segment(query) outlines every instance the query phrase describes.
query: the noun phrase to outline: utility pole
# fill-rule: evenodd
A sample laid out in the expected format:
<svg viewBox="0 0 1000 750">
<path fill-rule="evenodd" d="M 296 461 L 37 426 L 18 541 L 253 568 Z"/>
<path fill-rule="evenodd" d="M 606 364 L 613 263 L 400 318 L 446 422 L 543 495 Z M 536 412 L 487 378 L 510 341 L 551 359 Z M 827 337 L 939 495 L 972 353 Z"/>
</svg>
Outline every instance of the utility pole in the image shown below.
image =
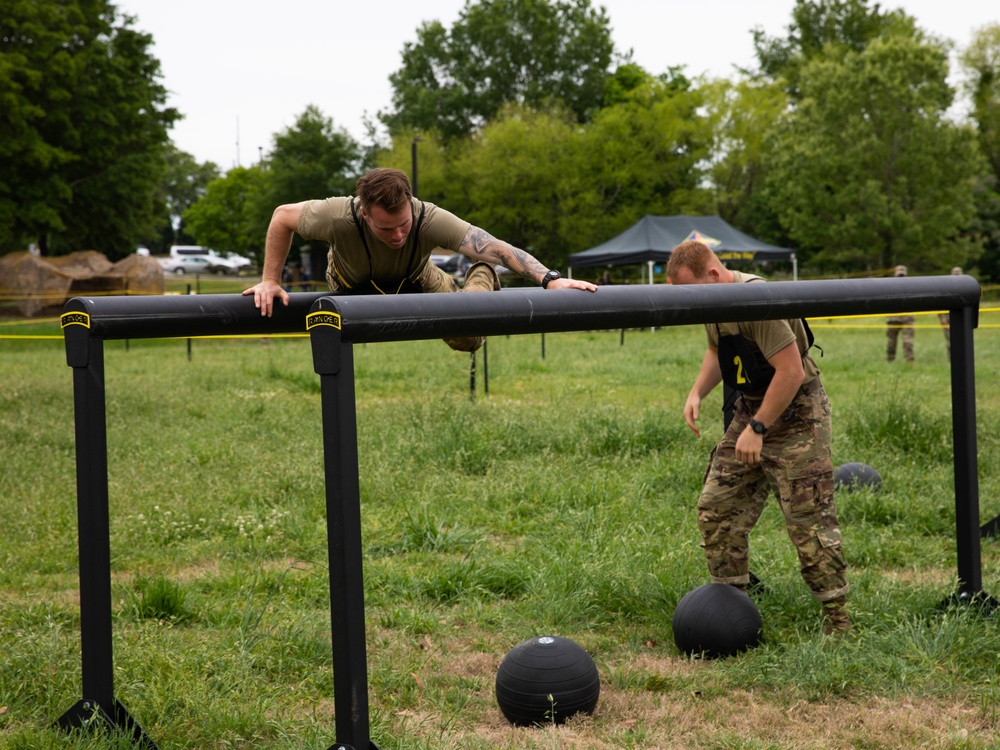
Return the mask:
<svg viewBox="0 0 1000 750">
<path fill-rule="evenodd" d="M 412 190 L 414 196 L 416 196 L 418 191 L 418 143 L 424 140 L 418 136 L 414 136 L 412 143 L 411 150 L 412 170 L 411 174 Z"/>
</svg>

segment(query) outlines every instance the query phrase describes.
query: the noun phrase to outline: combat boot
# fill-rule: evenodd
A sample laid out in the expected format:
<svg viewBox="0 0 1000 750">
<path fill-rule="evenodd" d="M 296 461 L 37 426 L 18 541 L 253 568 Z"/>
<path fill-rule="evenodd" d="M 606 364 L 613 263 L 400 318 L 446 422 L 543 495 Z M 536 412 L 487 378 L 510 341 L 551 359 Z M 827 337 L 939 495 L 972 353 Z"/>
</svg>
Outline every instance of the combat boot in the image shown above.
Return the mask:
<svg viewBox="0 0 1000 750">
<path fill-rule="evenodd" d="M 839 637 L 845 636 L 850 632 L 852 625 L 851 621 L 846 609 L 846 597 L 842 596 L 838 598 L 822 603 L 824 634 L 828 636 Z"/>
<path fill-rule="evenodd" d="M 462 292 L 499 291 L 500 285 L 498 275 L 491 264 L 484 262 L 477 262 L 468 268 Z M 485 337 L 479 336 L 477 337 L 467 337 L 443 339 L 451 348 L 458 351 L 475 352 L 485 343 Z"/>
</svg>

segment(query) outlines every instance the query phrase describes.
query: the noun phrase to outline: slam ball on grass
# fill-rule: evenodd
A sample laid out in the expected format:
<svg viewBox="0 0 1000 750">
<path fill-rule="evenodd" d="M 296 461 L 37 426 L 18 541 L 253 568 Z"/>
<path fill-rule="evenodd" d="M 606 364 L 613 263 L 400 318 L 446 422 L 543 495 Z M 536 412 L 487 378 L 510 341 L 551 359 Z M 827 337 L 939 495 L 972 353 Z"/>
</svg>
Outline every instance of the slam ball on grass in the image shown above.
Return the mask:
<svg viewBox="0 0 1000 750">
<path fill-rule="evenodd" d="M 568 717 L 579 712 L 591 713 L 597 704 L 600 690 L 599 674 L 593 659 L 582 647 L 570 639 L 558 636 L 543 636 L 530 639 L 515 646 L 501 662 L 496 678 L 496 697 L 501 712 L 512 724 L 526 726 L 538 724 L 563 723 Z"/>
<path fill-rule="evenodd" d="M 835 488 L 849 490 L 867 488 L 873 491 L 878 490 L 881 484 L 881 478 L 878 472 L 870 466 L 859 462 L 848 462 L 834 469 L 834 480 Z"/>
<path fill-rule="evenodd" d="M 703 655 L 709 658 L 723 657 L 733 655 L 755 646 L 759 643 L 762 624 L 760 613 L 748 595 L 736 587 L 727 584 L 709 583 L 688 592 L 678 603 L 672 622 L 675 643 L 680 650 L 689 655 Z"/>
</svg>

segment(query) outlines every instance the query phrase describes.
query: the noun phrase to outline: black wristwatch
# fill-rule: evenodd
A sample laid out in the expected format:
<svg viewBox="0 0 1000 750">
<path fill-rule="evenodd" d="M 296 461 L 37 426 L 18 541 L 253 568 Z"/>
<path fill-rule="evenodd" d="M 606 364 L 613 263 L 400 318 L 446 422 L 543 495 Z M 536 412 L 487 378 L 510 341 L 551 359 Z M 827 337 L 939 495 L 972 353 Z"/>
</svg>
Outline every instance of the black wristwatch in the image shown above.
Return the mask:
<svg viewBox="0 0 1000 750">
<path fill-rule="evenodd" d="M 543 289 L 547 289 L 549 283 L 554 280 L 562 278 L 560 272 L 556 270 L 550 270 L 542 277 L 541 285 Z"/>
<path fill-rule="evenodd" d="M 765 434 L 768 428 L 761 422 L 751 418 L 749 424 L 749 425 L 754 432 L 761 435 Z"/>
</svg>

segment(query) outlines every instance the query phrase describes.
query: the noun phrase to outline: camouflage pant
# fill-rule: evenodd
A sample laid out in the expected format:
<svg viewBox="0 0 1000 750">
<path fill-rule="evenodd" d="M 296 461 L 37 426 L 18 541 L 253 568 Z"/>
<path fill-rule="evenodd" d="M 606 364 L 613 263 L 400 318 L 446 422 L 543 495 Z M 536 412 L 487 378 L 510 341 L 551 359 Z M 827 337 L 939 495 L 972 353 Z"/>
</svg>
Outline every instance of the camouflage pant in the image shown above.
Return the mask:
<svg viewBox="0 0 1000 750">
<path fill-rule="evenodd" d="M 712 582 L 735 584 L 749 584 L 749 535 L 762 513 L 770 490 L 775 493 L 785 518 L 787 531 L 798 553 L 801 574 L 816 600 L 825 602 L 847 594 L 846 565 L 834 499 L 833 470 L 831 456 L 831 413 L 828 397 L 817 379 L 801 388 L 789 407 L 769 429 L 764 439 L 759 464 L 747 467 L 735 458 L 735 443 L 756 410 L 756 405 L 742 398 L 738 400 L 732 422 L 713 452 L 698 505 L 698 524 Z"/>
<path fill-rule="evenodd" d="M 914 362 L 914 316 L 895 316 L 887 318 L 887 361 L 891 362 L 895 360 L 899 334 L 902 333 L 904 359 L 908 362 Z"/>
</svg>

